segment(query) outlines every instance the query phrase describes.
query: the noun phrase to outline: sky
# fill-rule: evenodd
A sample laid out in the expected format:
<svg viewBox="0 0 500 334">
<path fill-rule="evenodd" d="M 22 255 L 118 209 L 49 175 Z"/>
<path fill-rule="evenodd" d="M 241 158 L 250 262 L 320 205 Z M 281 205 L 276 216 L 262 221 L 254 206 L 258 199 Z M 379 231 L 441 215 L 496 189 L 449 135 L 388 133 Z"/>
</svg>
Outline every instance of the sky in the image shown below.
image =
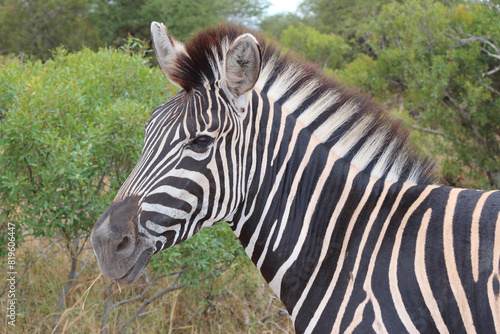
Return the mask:
<svg viewBox="0 0 500 334">
<path fill-rule="evenodd" d="M 295 11 L 298 5 L 301 0 L 270 0 L 271 4 L 272 3 L 271 7 L 269 7 L 268 12 L 269 15 L 275 14 L 279 12 L 288 11 L 292 12 Z"/>
</svg>

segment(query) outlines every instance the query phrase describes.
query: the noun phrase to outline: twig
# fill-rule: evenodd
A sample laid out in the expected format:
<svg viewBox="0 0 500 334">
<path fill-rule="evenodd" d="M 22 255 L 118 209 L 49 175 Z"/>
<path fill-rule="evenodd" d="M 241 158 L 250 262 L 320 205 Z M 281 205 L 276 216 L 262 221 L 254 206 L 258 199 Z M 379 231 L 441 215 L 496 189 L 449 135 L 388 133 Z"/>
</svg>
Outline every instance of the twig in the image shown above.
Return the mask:
<svg viewBox="0 0 500 334">
<path fill-rule="evenodd" d="M 468 34 L 467 35 L 471 37 L 465 38 L 461 38 L 460 35 L 455 32 L 454 31 L 455 36 L 454 34 L 455 40 L 456 40 L 461 44 L 459 45 L 464 45 L 476 42 L 486 42 L 490 43 L 487 39 L 487 38 L 491 37 L 487 35 L 483 36 L 476 36 Z M 460 34 L 465 34 L 460 26 L 458 28 Z"/>
<path fill-rule="evenodd" d="M 487 54 L 489 56 L 500 60 L 500 51 L 497 47 L 492 44 L 489 45 L 493 45 L 498 54 L 491 53 L 490 51 L 485 48 L 481 47 L 480 46 L 480 50 L 481 50 Z"/>
<path fill-rule="evenodd" d="M 270 319 L 277 315 L 277 316 L 281 316 L 288 313 L 285 311 L 283 314 L 283 309 L 276 307 L 279 310 L 276 312 L 266 316 L 261 319 L 259 319 L 259 322 L 263 324 L 271 324 L 277 327 L 277 328 L 285 333 L 288 333 L 288 331 L 282 328 L 276 323 L 274 321 L 268 320 Z"/>
<path fill-rule="evenodd" d="M 110 313 L 112 298 L 112 286 L 114 282 L 115 281 L 111 281 L 106 287 L 105 292 L 105 309 L 101 322 L 101 334 L 107 334 L 109 329 L 108 330 L 107 326 L 109 322 Z"/>
<path fill-rule="evenodd" d="M 496 10 L 500 13 L 500 5 L 495 4 L 490 2 L 491 1 L 482 1 L 479 3 L 488 7 Z"/>
<path fill-rule="evenodd" d="M 409 121 L 400 116 L 397 115 L 393 113 L 389 113 L 392 114 L 390 115 L 402 121 L 407 125 L 412 128 L 417 130 L 435 135 L 437 135 L 441 136 L 445 138 L 452 139 L 452 137 L 445 134 L 436 130 L 430 129 L 431 128 L 422 127 L 415 125 Z"/>
<path fill-rule="evenodd" d="M 464 33 L 463 29 L 459 26 L 457 29 L 458 33 L 452 30 L 453 34 L 453 38 L 458 41 L 461 45 L 465 45 L 470 43 L 479 42 L 483 43 L 483 44 L 487 45 L 493 49 L 495 53 L 493 53 L 485 47 L 480 46 L 480 50 L 487 54 L 490 57 L 500 60 L 500 47 L 494 43 L 490 40 L 491 36 L 487 35 L 481 36 L 475 36 L 471 34 Z M 498 66 L 493 69 L 489 71 L 482 74 L 483 79 L 486 76 L 493 74 L 500 70 L 500 66 Z M 459 34 L 465 35 L 470 37 L 467 38 L 461 38 Z"/>
<path fill-rule="evenodd" d="M 266 322 L 273 325 L 283 332 L 288 334 L 289 332 L 286 330 L 280 327 L 277 323 L 270 321 Z"/>
<path fill-rule="evenodd" d="M 169 287 L 158 293 L 153 296 L 144 302 L 136 311 L 125 323 L 120 330 L 120 333 L 126 333 L 130 325 L 142 312 L 147 306 L 155 300 L 172 291 L 178 290 L 183 288 L 187 285 L 185 283 L 176 285 L 183 273 L 189 269 L 184 269 L 176 272 L 177 276 L 174 281 Z M 215 278 L 219 276 L 231 267 L 231 264 L 226 265 L 226 266 L 216 270 L 212 273 L 206 275 L 199 279 L 198 278 L 198 282 L 201 282 L 207 279 L 211 278 Z M 155 278 L 151 284 L 151 287 L 157 279 L 167 275 L 162 275 L 162 276 Z M 138 299 L 137 297 L 127 301 L 128 302 Z M 114 305 L 121 304 L 123 303 L 117 303 Z M 145 293 L 141 293 L 142 296 Z"/>
<path fill-rule="evenodd" d="M 27 272 L 27 271 L 33 263 L 37 262 L 42 256 L 46 259 L 45 254 L 61 239 L 57 239 L 53 241 L 52 241 L 50 245 L 47 248 L 40 250 L 38 256 L 24 264 L 24 269 L 21 275 L 19 275 L 15 284 L 16 284 L 17 287 L 18 285 L 21 281 Z M 0 294 L 1 298 L 7 290 L 8 286 L 8 282 L 4 287 L 4 288 Z"/>
<path fill-rule="evenodd" d="M 101 189 L 101 188 L 103 185 L 104 179 L 106 175 L 106 170 L 103 170 L 103 173 L 102 171 L 100 179 L 98 183 L 98 184 L 95 189 L 95 194 L 98 194 Z M 112 162 L 112 158 L 110 158 L 110 165 Z"/>
<path fill-rule="evenodd" d="M 166 277 L 168 275 L 162 275 L 155 277 L 155 279 L 151 282 L 150 282 L 147 288 L 137 296 L 129 299 L 123 300 L 112 305 L 111 306 L 108 310 L 112 310 L 117 307 L 121 305 L 135 301 L 143 297 L 153 286 L 155 282 L 159 279 Z"/>
<path fill-rule="evenodd" d="M 488 85 L 485 85 L 486 89 L 487 88 L 492 92 L 498 95 L 500 95 L 500 91 L 499 91 Z"/>
<path fill-rule="evenodd" d="M 138 317 L 144 316 L 150 314 L 155 313 L 161 311 L 161 309 L 154 309 L 156 310 L 152 310 L 150 311 L 144 312 L 138 315 Z"/>
<path fill-rule="evenodd" d="M 129 326 L 142 312 L 150 303 L 166 294 L 166 293 L 177 290 L 182 288 L 186 285 L 184 284 L 176 285 L 179 280 L 182 274 L 179 274 L 174 281 L 169 287 L 158 293 L 153 296 L 144 302 L 137 310 L 125 323 L 120 331 L 120 333 L 126 334 L 124 333 L 126 333 Z"/>
<path fill-rule="evenodd" d="M 462 120 L 466 122 L 466 124 L 473 132 L 480 145 L 483 146 L 485 141 L 483 137 L 479 134 L 479 132 L 475 126 L 472 123 L 470 115 L 467 112 L 464 107 L 463 107 L 452 97 L 450 93 L 447 93 L 445 96 L 453 105 L 459 113 L 459 114 L 462 118 Z"/>
<path fill-rule="evenodd" d="M 491 75 L 499 71 L 500 69 L 500 65 L 491 70 L 487 72 L 482 73 L 481 75 L 483 78 L 487 76 Z"/>
<path fill-rule="evenodd" d="M 416 125 L 412 124 L 411 125 L 408 121 L 409 126 L 412 128 L 417 130 L 435 135 L 438 135 L 447 138 L 451 138 L 450 136 L 443 134 L 445 133 L 439 132 L 439 131 L 424 127 L 420 127 Z"/>
<path fill-rule="evenodd" d="M 72 240 L 68 238 L 66 246 L 69 251 L 70 259 L 70 272 L 67 279 L 63 285 L 58 297 L 56 308 L 56 313 L 54 316 L 53 321 L 54 327 L 52 332 L 58 333 L 58 327 L 60 323 L 62 315 L 59 315 L 59 312 L 61 312 L 65 306 L 65 301 L 66 297 L 70 291 L 73 287 L 78 277 L 79 273 L 77 270 L 78 260 L 78 256 L 77 252 L 79 247 L 79 242 L 80 236 L 78 235 Z M 66 311 L 62 314 L 64 315 Z"/>
<path fill-rule="evenodd" d="M 90 235 L 89 233 L 85 233 L 85 237 L 81 245 L 81 248 L 80 246 L 78 250 L 77 248 L 77 256 L 79 256 L 84 249 L 88 239 L 89 239 Z M 93 253 L 92 251 L 91 253 Z"/>
<path fill-rule="evenodd" d="M 170 314 L 169 323 L 169 327 L 168 334 L 172 334 L 173 332 L 173 321 L 175 313 L 176 306 L 177 304 L 178 294 L 176 291 L 175 296 L 174 303 L 171 307 Z"/>
</svg>

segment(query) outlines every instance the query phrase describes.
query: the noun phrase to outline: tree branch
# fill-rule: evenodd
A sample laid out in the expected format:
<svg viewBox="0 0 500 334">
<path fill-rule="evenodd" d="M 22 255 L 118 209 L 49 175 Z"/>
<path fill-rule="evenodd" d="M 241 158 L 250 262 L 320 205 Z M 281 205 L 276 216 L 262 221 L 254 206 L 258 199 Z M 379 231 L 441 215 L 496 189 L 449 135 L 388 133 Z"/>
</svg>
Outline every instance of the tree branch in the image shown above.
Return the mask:
<svg viewBox="0 0 500 334">
<path fill-rule="evenodd" d="M 126 333 L 129 326 L 142 312 L 149 304 L 158 298 L 162 297 L 164 295 L 169 292 L 183 288 L 185 285 L 184 283 L 179 285 L 177 285 L 178 282 L 182 274 L 183 273 L 180 273 L 169 287 L 158 293 L 153 296 L 144 302 L 136 311 L 125 323 L 120 331 L 120 333 L 126 334 L 124 333 Z"/>
<path fill-rule="evenodd" d="M 488 85 L 485 85 L 486 89 L 487 88 L 492 92 L 498 95 L 500 95 L 500 91 L 499 91 Z"/>
<path fill-rule="evenodd" d="M 500 65 L 491 70 L 487 72 L 482 73 L 481 76 L 482 77 L 484 78 L 485 77 L 493 74 L 499 71 L 500 71 Z"/>
<path fill-rule="evenodd" d="M 179 280 L 182 275 L 186 270 L 182 270 L 177 272 L 177 276 L 174 281 L 169 287 L 158 293 L 153 296 L 144 302 L 136 311 L 125 323 L 120 330 L 120 334 L 124 334 L 127 332 L 128 328 L 133 321 L 137 318 L 150 303 L 166 294 L 166 293 L 184 288 L 186 284 L 185 283 L 181 284 L 177 284 Z M 217 272 L 213 272 L 204 276 L 197 281 L 200 282 L 210 278 L 215 278 L 219 276 L 231 267 L 231 264 L 223 267 Z M 164 277 L 165 275 L 161 275 Z M 152 283 L 154 283 L 155 279 Z"/>
<path fill-rule="evenodd" d="M 494 54 L 487 50 L 486 48 L 480 47 L 480 51 L 481 50 L 487 54 L 489 56 L 500 60 L 500 50 L 499 52 L 497 48 L 497 50 L 498 54 Z"/>
<path fill-rule="evenodd" d="M 413 124 L 407 120 L 393 113 L 389 113 L 392 114 L 390 115 L 402 121 L 407 125 L 412 128 L 417 130 L 435 135 L 437 135 L 441 136 L 445 138 L 452 139 L 452 137 L 445 134 L 436 130 L 430 129 L 431 128 L 421 127 Z"/>
<path fill-rule="evenodd" d="M 489 1 L 483 1 L 479 2 L 483 5 L 484 5 L 499 12 L 500 14 L 500 5 L 492 3 Z"/>
<path fill-rule="evenodd" d="M 124 304 L 135 301 L 143 297 L 152 287 L 157 280 L 163 278 L 167 276 L 168 275 L 161 275 L 156 277 L 155 277 L 153 281 L 151 281 L 146 289 L 138 295 L 136 297 L 124 300 L 123 300 L 112 305 L 111 306 L 108 310 L 112 310 L 117 307 Z M 182 272 L 178 274 L 178 277 L 180 277 L 180 275 L 184 272 Z"/>
<path fill-rule="evenodd" d="M 469 33 L 465 33 L 461 27 L 457 27 L 458 33 L 452 30 L 453 35 L 452 37 L 460 43 L 460 46 L 476 42 L 480 42 L 487 45 L 493 49 L 495 53 L 493 53 L 486 48 L 481 46 L 480 50 L 486 53 L 490 57 L 500 60 L 500 47 L 496 44 L 491 41 L 491 36 L 487 35 L 479 36 L 475 36 Z M 469 38 L 461 38 L 460 35 L 465 35 Z M 494 72 L 498 71 L 498 67 L 491 71 L 495 71 Z"/>
</svg>

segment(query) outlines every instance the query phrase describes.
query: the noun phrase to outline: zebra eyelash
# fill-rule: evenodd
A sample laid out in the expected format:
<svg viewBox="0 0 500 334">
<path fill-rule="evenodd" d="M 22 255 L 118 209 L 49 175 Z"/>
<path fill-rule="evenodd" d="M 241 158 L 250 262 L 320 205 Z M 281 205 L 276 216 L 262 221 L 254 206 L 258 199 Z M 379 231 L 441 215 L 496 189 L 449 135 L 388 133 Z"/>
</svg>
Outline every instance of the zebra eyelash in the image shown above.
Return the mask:
<svg viewBox="0 0 500 334">
<path fill-rule="evenodd" d="M 210 136 L 205 134 L 201 134 L 196 137 L 188 142 L 185 146 L 186 147 L 196 152 L 201 153 L 206 152 L 212 145 L 215 139 L 214 138 Z"/>
</svg>

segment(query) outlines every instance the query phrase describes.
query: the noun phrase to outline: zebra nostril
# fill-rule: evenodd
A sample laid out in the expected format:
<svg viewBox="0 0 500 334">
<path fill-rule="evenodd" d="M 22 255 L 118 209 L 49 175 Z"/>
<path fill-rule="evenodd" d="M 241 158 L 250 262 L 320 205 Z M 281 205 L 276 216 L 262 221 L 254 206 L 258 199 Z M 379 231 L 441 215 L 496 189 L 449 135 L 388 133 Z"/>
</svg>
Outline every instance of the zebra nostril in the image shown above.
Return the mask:
<svg viewBox="0 0 500 334">
<path fill-rule="evenodd" d="M 119 252 L 125 249 L 130 245 L 131 241 L 130 237 L 128 236 L 124 236 L 122 240 L 118 245 L 117 244 L 116 251 Z"/>
</svg>

